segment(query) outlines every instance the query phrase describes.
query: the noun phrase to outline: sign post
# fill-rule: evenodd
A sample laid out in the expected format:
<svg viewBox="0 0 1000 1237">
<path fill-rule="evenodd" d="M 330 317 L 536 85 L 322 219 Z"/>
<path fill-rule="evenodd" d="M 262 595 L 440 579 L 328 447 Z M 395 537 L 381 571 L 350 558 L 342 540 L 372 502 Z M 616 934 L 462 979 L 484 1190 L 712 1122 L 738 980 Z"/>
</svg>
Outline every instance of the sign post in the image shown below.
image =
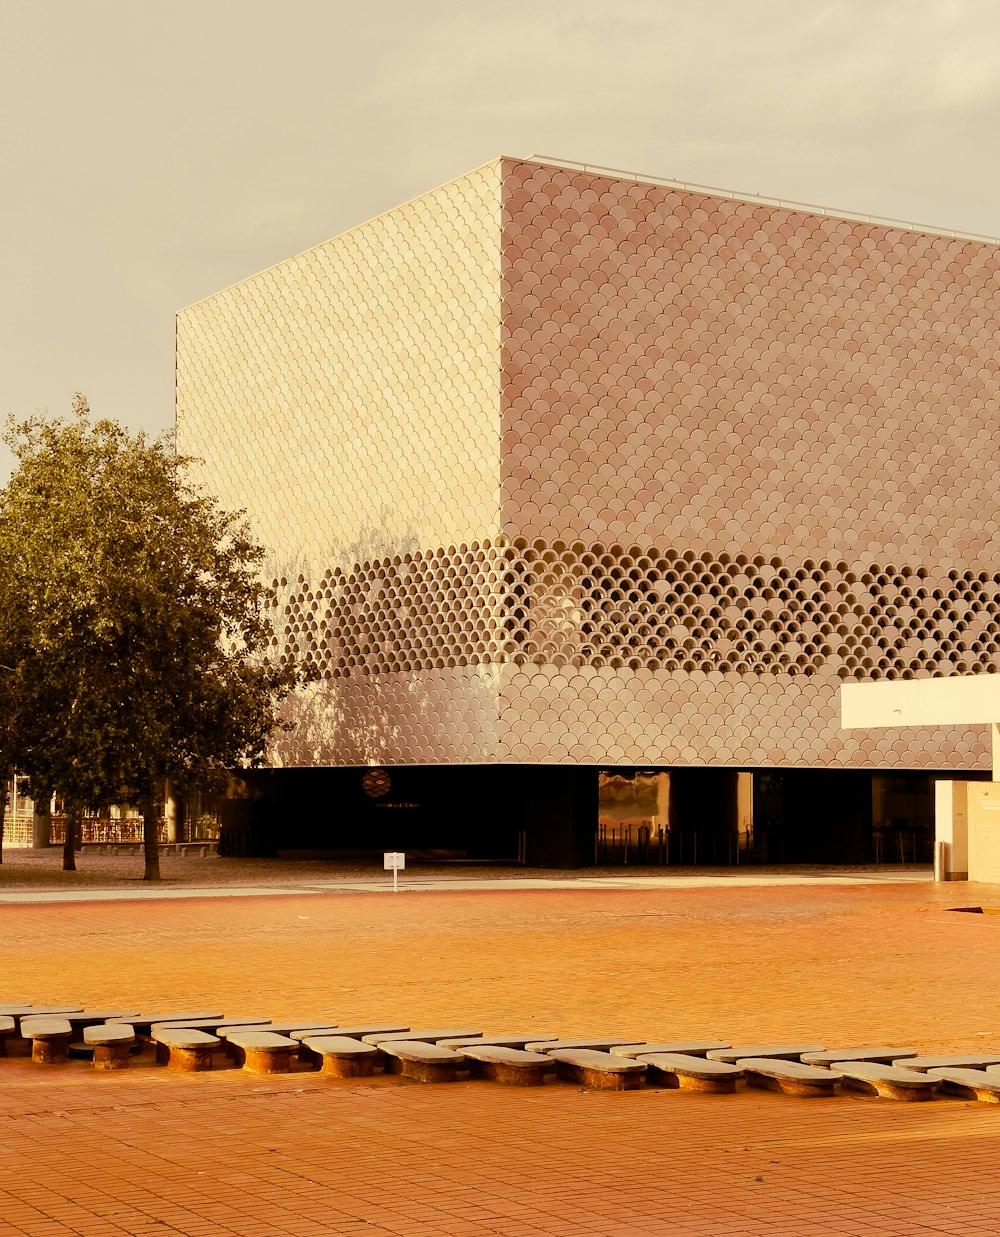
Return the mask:
<svg viewBox="0 0 1000 1237">
<path fill-rule="evenodd" d="M 398 871 L 405 868 L 405 852 L 384 852 L 384 870 L 392 870 L 393 878 L 393 893 L 398 892 Z"/>
</svg>

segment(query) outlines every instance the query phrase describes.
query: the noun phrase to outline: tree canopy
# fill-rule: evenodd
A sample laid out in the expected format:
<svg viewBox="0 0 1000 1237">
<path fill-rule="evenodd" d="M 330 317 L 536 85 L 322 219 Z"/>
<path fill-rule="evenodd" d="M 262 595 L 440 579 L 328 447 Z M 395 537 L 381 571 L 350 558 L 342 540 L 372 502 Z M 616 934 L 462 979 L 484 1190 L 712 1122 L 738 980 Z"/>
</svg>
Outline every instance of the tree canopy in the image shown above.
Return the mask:
<svg viewBox="0 0 1000 1237">
<path fill-rule="evenodd" d="M 86 807 L 118 802 L 138 804 L 146 822 L 146 877 L 158 876 L 154 828 L 165 779 L 181 787 L 210 784 L 224 769 L 261 762 L 282 701 L 301 676 L 299 671 L 266 656 L 272 632 L 263 611 L 270 594 L 260 578 L 263 550 L 252 538 L 241 514 L 228 513 L 187 479 L 189 461 L 176 455 L 169 441 L 130 433 L 115 422 L 92 419 L 84 397 L 76 397 L 72 420 L 36 417 L 9 425 L 6 437 L 19 463 L 0 499 L 0 559 L 8 595 L 0 605 L 1 704 L 17 722 L 0 729 L 6 759 L 29 777 L 36 792 L 60 794 L 72 819 Z"/>
</svg>

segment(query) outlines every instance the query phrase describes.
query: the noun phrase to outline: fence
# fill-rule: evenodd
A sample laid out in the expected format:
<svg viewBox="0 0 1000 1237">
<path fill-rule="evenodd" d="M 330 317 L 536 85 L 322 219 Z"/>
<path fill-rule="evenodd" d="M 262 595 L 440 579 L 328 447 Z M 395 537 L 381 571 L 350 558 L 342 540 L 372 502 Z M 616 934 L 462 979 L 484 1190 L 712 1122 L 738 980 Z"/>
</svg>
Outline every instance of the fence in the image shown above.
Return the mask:
<svg viewBox="0 0 1000 1237">
<path fill-rule="evenodd" d="M 81 821 L 81 842 L 101 844 L 140 844 L 143 840 L 143 819 L 139 816 L 116 818 L 88 816 Z M 177 841 L 192 842 L 218 840 L 219 824 L 217 817 L 208 813 L 186 820 Z M 6 817 L 4 833 L 4 845 L 13 849 L 32 847 L 32 815 L 19 814 Z M 50 844 L 54 846 L 65 844 L 66 816 L 54 814 L 51 818 Z M 158 843 L 167 843 L 166 823 L 160 818 L 157 828 Z"/>
</svg>

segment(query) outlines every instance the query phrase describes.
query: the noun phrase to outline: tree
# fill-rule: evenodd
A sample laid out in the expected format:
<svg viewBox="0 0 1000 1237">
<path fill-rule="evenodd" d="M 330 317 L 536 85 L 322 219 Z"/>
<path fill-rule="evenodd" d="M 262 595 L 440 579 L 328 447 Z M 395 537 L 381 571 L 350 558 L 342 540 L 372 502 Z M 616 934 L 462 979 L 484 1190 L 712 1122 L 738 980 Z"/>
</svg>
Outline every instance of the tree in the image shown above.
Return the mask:
<svg viewBox="0 0 1000 1237">
<path fill-rule="evenodd" d="M 9 589 L 0 589 L 0 865 L 3 861 L 3 849 L 8 798 L 7 787 L 14 774 L 18 772 L 18 740 L 22 716 L 22 669 L 29 644 L 26 618 Z"/>
<path fill-rule="evenodd" d="M 7 439 L 19 463 L 0 499 L 0 558 L 12 607 L 28 636 L 15 651 L 19 724 L 12 754 L 35 788 L 61 795 L 68 816 L 64 865 L 73 866 L 73 835 L 85 808 L 116 802 L 136 803 L 144 818 L 144 879 L 159 879 L 156 825 L 166 779 L 179 787 L 211 785 L 229 767 L 261 763 L 283 699 L 304 674 L 267 656 L 272 634 L 263 612 L 270 593 L 259 576 L 263 554 L 240 515 L 228 514 L 186 478 L 190 461 L 175 455 L 168 441 L 130 433 L 112 421 L 92 420 L 84 397 L 76 397 L 71 421 L 35 417 L 8 427 Z"/>
</svg>

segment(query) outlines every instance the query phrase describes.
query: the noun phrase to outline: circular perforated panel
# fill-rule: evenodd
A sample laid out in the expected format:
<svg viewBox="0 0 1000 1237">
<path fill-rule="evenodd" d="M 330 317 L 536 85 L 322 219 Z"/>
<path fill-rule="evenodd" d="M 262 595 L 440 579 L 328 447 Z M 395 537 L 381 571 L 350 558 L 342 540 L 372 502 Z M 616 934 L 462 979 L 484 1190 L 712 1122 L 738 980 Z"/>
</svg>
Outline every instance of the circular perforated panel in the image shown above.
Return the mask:
<svg viewBox="0 0 1000 1237">
<path fill-rule="evenodd" d="M 950 571 L 934 577 L 924 567 L 878 563 L 860 566 L 807 559 L 794 565 L 760 555 L 715 556 L 690 550 L 519 541 L 513 544 L 476 543 L 358 564 L 349 572 L 332 567 L 317 581 L 272 581 L 277 591 L 274 648 L 283 657 L 312 663 L 328 678 L 461 668 L 490 663 L 569 665 L 618 670 L 662 669 L 692 673 L 810 676 L 829 668 L 841 679 L 908 678 L 995 670 L 1000 656 L 1000 573 Z"/>
</svg>

